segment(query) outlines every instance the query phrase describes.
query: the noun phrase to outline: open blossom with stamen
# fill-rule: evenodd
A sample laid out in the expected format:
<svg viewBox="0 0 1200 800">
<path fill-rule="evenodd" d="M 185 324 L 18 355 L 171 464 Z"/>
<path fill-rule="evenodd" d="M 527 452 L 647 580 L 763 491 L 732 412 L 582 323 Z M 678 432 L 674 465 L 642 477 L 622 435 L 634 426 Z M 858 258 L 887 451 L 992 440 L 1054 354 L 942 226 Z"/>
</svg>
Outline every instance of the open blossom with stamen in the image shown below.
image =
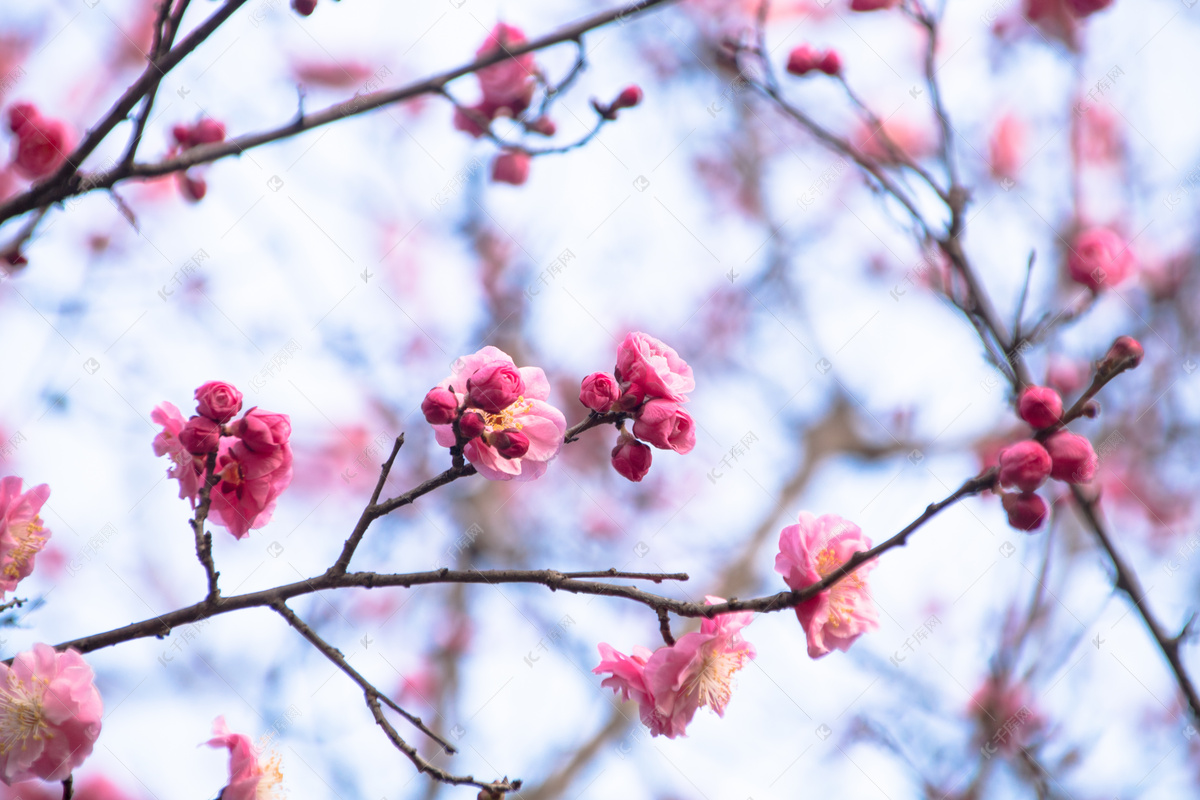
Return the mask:
<svg viewBox="0 0 1200 800">
<path fill-rule="evenodd" d="M 211 492 L 211 517 L 215 523 L 223 525 L 237 538 L 245 537 L 249 530 L 263 527 L 270 521 L 278 498 L 290 483 L 293 475 L 293 454 L 287 441 L 267 452 L 255 452 L 248 447 L 246 442 L 233 437 L 223 437 L 215 471 L 221 478 Z M 286 415 L 276 415 L 287 420 Z"/>
<path fill-rule="evenodd" d="M 817 517 L 809 512 L 800 512 L 798 524 L 786 527 L 781 533 L 775 568 L 794 591 L 799 591 L 827 577 L 848 560 L 855 552 L 869 550 L 872 543 L 855 524 L 830 513 Z M 865 580 L 876 562 L 870 560 L 823 592 L 799 604 L 795 612 L 806 633 L 810 658 L 819 658 L 834 649 L 846 651 L 860 635 L 878 628 L 878 614 Z"/>
<path fill-rule="evenodd" d="M 102 701 L 93 681 L 93 672 L 76 650 L 59 653 L 48 645 L 39 643 L 32 650 L 16 655 L 11 667 L 0 663 L 0 778 L 8 785 L 32 778 L 50 781 L 62 781 L 89 756 L 101 729 Z"/>
<path fill-rule="evenodd" d="M 33 569 L 36 555 L 43 549 L 51 534 L 43 526 L 43 522 L 38 513 L 50 494 L 48 485 L 42 484 L 22 493 L 22 478 L 10 476 L 0 479 L 0 589 L 4 593 L 15 590 L 19 581 L 28 576 Z"/>
<path fill-rule="evenodd" d="M 549 397 L 550 386 L 542 369 L 535 367 L 517 368 L 509 355 L 493 346 L 486 346 L 477 352 L 457 360 L 452 374 L 437 385 L 450 389 L 460 405 L 469 392 L 468 383 L 477 375 L 483 378 L 509 372 L 506 368 L 516 368 L 522 384 L 522 393 L 506 406 L 493 414 L 479 408 L 471 411 L 483 418 L 483 431 L 464 445 L 463 454 L 483 477 L 493 480 L 533 480 L 545 473 L 549 461 L 558 454 L 566 428 L 565 417 L 559 410 L 544 401 Z M 505 457 L 492 442 L 492 434 L 497 434 L 495 442 L 509 443 L 513 436 L 498 436 L 503 431 L 516 431 L 528 439 L 528 449 L 519 456 Z M 436 441 L 443 446 L 452 447 L 456 442 L 453 425 L 434 425 Z"/>
<path fill-rule="evenodd" d="M 181 431 L 185 424 L 185 420 L 179 409 L 171 402 L 162 402 L 151 411 L 151 420 L 156 424 L 163 426 L 163 430 L 154 438 L 153 447 L 156 456 L 170 455 L 173 464 L 168 471 L 168 476 L 179 481 L 180 487 L 179 497 L 189 499 L 194 507 L 199 497 L 200 488 L 203 481 L 204 461 L 190 453 L 179 438 Z"/>
<path fill-rule="evenodd" d="M 687 633 L 670 646 L 661 647 L 652 653 L 646 648 L 634 647 L 632 656 L 626 656 L 604 643 L 600 644 L 601 663 L 592 671 L 596 674 L 611 673 L 601 684 L 639 703 L 640 717 L 653 736 L 664 735 L 670 738 L 686 735 L 686 728 L 699 708 L 706 706 L 722 717 L 732 694 L 733 677 L 755 654 L 754 646 L 742 639 L 741 631 L 753 618 L 753 612 L 737 612 L 703 620 L 700 631 Z M 708 596 L 705 600 L 710 604 L 723 603 L 723 598 Z"/>
<path fill-rule="evenodd" d="M 213 726 L 214 737 L 206 742 L 212 748 L 226 747 L 230 755 L 229 766 L 230 778 L 220 795 L 221 800 L 270 800 L 283 797 L 281 785 L 283 778 L 279 755 L 274 753 L 260 759 L 251 740 L 246 735 L 231 733 L 223 717 L 215 718 Z"/>
</svg>

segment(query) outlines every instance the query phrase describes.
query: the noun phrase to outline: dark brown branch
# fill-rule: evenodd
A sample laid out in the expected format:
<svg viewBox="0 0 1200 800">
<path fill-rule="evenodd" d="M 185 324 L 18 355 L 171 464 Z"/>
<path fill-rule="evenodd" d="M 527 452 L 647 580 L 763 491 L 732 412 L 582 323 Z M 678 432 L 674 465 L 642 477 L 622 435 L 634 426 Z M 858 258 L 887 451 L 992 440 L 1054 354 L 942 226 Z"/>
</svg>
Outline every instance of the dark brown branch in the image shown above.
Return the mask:
<svg viewBox="0 0 1200 800">
<path fill-rule="evenodd" d="M 200 491 L 200 501 L 192 522 L 197 556 L 206 572 L 208 588 L 206 603 L 210 605 L 216 602 L 219 597 L 218 575 L 212 553 L 212 533 L 205 531 L 205 523 L 211 504 L 211 491 L 220 478 L 214 474 L 218 455 L 215 451 L 207 454 L 204 481 Z"/>
</svg>

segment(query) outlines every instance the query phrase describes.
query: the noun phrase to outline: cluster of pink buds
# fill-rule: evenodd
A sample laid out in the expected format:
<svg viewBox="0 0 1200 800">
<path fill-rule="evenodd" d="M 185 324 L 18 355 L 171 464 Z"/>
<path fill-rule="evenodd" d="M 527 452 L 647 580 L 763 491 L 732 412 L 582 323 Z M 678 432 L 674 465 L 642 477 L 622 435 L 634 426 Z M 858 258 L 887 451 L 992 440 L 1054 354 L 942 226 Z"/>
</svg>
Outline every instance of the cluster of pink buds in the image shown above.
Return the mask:
<svg viewBox="0 0 1200 800">
<path fill-rule="evenodd" d="M 1020 530 L 1031 531 L 1041 527 L 1047 516 L 1046 502 L 1034 492 L 1049 479 L 1075 484 L 1087 483 L 1094 478 L 1098 464 L 1098 457 L 1088 439 L 1067 430 L 1061 421 L 1063 410 L 1062 398 L 1055 389 L 1042 386 L 1029 386 L 1019 395 L 1017 412 L 1036 432 L 1033 437 L 1006 447 L 999 454 L 999 482 L 1002 487 L 1017 489 L 1015 493 L 1003 493 L 1001 497 L 1010 525 Z M 1123 336 L 1117 339 L 1099 366 L 1101 370 L 1133 367 L 1140 363 L 1143 353 L 1141 345 L 1131 337 Z M 1084 415 L 1095 416 L 1097 408 L 1083 408 Z"/>
<path fill-rule="evenodd" d="M 558 453 L 566 427 L 565 418 L 559 410 L 545 402 L 549 395 L 549 384 L 543 371 L 536 367 L 516 367 L 511 357 L 497 348 L 488 345 L 476 353 L 456 360 L 453 374 L 427 393 L 421 405 L 423 416 L 434 427 L 438 443 L 463 454 L 484 477 L 495 480 L 532 480 L 545 472 L 548 462 Z"/>
<path fill-rule="evenodd" d="M 16 137 L 13 148 L 12 165 L 17 173 L 31 181 L 52 174 L 65 160 L 72 146 L 70 133 L 66 124 L 60 121 L 43 117 L 32 103 L 17 103 L 10 107 L 8 113 L 8 126 Z"/>
<path fill-rule="evenodd" d="M 815 71 L 819 71 L 831 76 L 837 76 L 841 70 L 841 60 L 835 50 L 819 51 L 806 44 L 794 48 L 789 55 L 786 68 L 789 73 L 798 76 L 802 76 Z"/>
<path fill-rule="evenodd" d="M 647 442 L 659 448 L 686 454 L 695 446 L 695 424 L 682 406 L 695 384 L 691 368 L 672 348 L 645 333 L 633 332 L 628 335 L 618 348 L 615 374 L 595 373 L 584 378 L 581 385 L 580 401 L 595 413 L 622 412 L 633 416 L 632 436 L 621 426 L 617 443 L 611 454 L 612 463 L 617 472 L 631 481 L 640 482 L 650 469 L 652 458 Z"/>
<path fill-rule="evenodd" d="M 170 155 L 174 156 L 180 152 L 201 145 L 223 142 L 227 134 L 223 123 L 206 117 L 191 125 L 179 123 L 172 126 L 172 137 L 174 141 L 170 149 Z M 185 171 L 178 175 L 180 193 L 191 202 L 197 202 L 205 196 L 207 189 L 206 181 L 201 177 Z"/>
<path fill-rule="evenodd" d="M 209 458 L 215 456 L 210 517 L 239 539 L 270 521 L 278 497 L 291 482 L 293 471 L 293 457 L 289 442 L 291 431 L 289 416 L 250 408 L 239 420 L 231 421 L 242 407 L 242 394 L 231 384 L 213 381 L 204 384 L 195 391 L 197 413 L 185 421 L 179 409 L 169 402 L 163 402 L 152 411 L 151 420 L 164 427 L 152 443 L 157 456 L 169 455 L 174 463 L 167 474 L 180 482 L 180 498 L 188 498 L 194 507 L 200 500 Z"/>
</svg>

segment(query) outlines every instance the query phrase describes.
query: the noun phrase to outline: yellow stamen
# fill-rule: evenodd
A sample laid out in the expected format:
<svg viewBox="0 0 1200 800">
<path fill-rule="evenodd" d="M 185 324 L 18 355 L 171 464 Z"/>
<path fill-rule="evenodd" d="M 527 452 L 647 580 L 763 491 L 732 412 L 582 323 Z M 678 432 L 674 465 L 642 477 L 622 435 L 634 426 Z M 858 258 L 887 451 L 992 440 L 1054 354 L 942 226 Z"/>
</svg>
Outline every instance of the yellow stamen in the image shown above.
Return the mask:
<svg viewBox="0 0 1200 800">
<path fill-rule="evenodd" d="M 732 694 L 733 675 L 743 667 L 747 656 L 746 650 L 711 652 L 705 657 L 699 670 L 685 685 L 685 693 L 697 695 L 699 706 L 706 706 L 722 714 Z"/>
<path fill-rule="evenodd" d="M 837 582 L 829 591 L 829 600 L 830 612 L 829 623 L 836 629 L 844 622 L 849 622 L 852 615 L 856 593 L 866 586 L 855 571 Z M 837 558 L 832 545 L 818 552 L 816 560 L 817 570 L 822 579 L 829 576 L 844 563 Z"/>
<path fill-rule="evenodd" d="M 285 793 L 281 785 L 283 778 L 281 766 L 281 758 L 279 754 L 272 752 L 268 758 L 260 763 L 262 774 L 256 789 L 256 800 L 274 800 L 285 797 Z"/>
<path fill-rule="evenodd" d="M 10 561 L 4 568 L 3 573 L 6 578 L 19 579 L 21 572 L 32 558 L 42 549 L 48 537 L 36 535 L 44 530 L 40 518 L 36 517 L 26 525 L 23 532 L 13 535 L 17 545 L 8 555 Z"/>
<path fill-rule="evenodd" d="M 531 402 L 525 400 L 523 396 L 519 396 L 510 406 L 495 414 L 481 412 L 487 425 L 486 432 L 497 430 L 511 429 L 522 430 L 522 425 L 515 421 L 516 417 L 527 413 L 531 407 Z"/>
<path fill-rule="evenodd" d="M 53 734 L 49 729 L 45 719 L 42 697 L 49 683 L 46 678 L 33 677 L 33 686 L 28 686 L 20 681 L 13 670 L 8 670 L 6 686 L 0 692 L 0 755 L 6 754 L 14 748 L 25 749 L 30 742 L 51 738 Z"/>
</svg>

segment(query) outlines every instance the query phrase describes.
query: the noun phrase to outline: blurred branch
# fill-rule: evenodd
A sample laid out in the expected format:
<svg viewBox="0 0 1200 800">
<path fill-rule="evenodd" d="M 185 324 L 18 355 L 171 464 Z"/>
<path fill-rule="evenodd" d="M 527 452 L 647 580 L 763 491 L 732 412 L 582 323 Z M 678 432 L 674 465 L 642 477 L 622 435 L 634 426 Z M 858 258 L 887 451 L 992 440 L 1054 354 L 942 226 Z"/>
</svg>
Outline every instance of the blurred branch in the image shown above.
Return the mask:
<svg viewBox="0 0 1200 800">
<path fill-rule="evenodd" d="M 0 223 L 24 213 L 96 189 L 104 189 L 131 178 L 148 178 L 181 171 L 193 166 L 240 154 L 247 150 L 388 105 L 429 94 L 442 93 L 448 82 L 505 60 L 567 42 L 577 42 L 585 33 L 613 22 L 617 22 L 675 0 L 646 0 L 595 14 L 520 45 L 511 45 L 475 59 L 471 62 L 399 88 L 360 95 L 312 114 L 302 113 L 285 125 L 255 134 L 249 134 L 222 142 L 198 146 L 156 163 L 124 163 L 104 171 L 83 175 L 77 171 L 84 160 L 156 85 L 172 69 L 248 0 L 226 0 L 225 4 L 163 56 L 154 59 L 143 73 L 128 89 L 54 174 L 0 205 Z"/>
</svg>

